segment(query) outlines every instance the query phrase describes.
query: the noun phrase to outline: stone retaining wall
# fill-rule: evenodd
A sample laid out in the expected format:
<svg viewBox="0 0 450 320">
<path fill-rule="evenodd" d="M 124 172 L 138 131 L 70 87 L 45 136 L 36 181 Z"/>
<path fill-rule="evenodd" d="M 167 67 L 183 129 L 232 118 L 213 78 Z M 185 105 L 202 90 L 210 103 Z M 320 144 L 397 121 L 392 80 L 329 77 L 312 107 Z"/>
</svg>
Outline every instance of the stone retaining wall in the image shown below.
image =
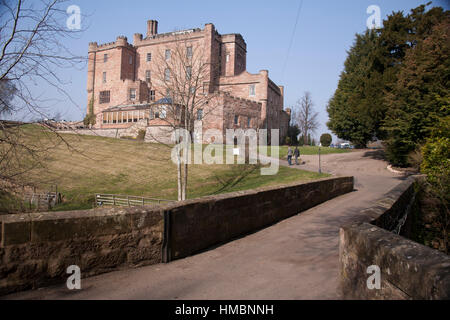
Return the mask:
<svg viewBox="0 0 450 320">
<path fill-rule="evenodd" d="M 85 211 L 12 215 L 0 217 L 1 226 L 0 231 L 1 242 L 0 251 L 0 295 L 8 293 L 63 282 L 68 276 L 65 271 L 71 265 L 80 266 L 83 278 L 121 268 L 161 263 L 161 246 L 163 239 L 164 219 L 159 209 L 140 208 L 124 209 L 100 209 Z"/>
<path fill-rule="evenodd" d="M 340 231 L 340 282 L 343 298 L 348 299 L 450 299 L 450 256 L 405 238 L 393 232 L 398 230 L 401 225 L 406 226 L 405 212 L 410 211 L 415 203 L 415 178 L 410 178 L 392 190 L 374 206 L 364 211 L 364 216 L 368 216 L 371 223 L 365 222 L 343 227 Z M 368 289 L 367 280 L 372 275 L 367 273 L 369 266 L 379 266 L 381 273 L 381 289 Z M 404 230 L 399 230 L 402 235 Z"/>
<path fill-rule="evenodd" d="M 319 180 L 313 182 L 252 190 L 208 197 L 154 207 L 99 209 L 81 211 L 0 216 L 0 295 L 17 291 L 65 282 L 68 276 L 66 272 L 68 266 L 75 265 L 80 266 L 82 278 L 118 269 L 167 262 L 193 254 L 217 244 L 223 243 L 270 225 L 338 196 L 353 190 L 353 177 L 344 177 Z"/>
<path fill-rule="evenodd" d="M 341 177 L 300 184 L 293 184 L 274 188 L 270 188 L 220 195 L 187 202 L 182 206 L 171 209 L 168 223 L 166 223 L 166 236 L 169 240 L 164 249 L 165 262 L 188 256 L 215 245 L 229 241 L 235 238 L 263 228 L 295 215 L 338 196 L 353 191 L 354 185 L 353 177 Z"/>
</svg>

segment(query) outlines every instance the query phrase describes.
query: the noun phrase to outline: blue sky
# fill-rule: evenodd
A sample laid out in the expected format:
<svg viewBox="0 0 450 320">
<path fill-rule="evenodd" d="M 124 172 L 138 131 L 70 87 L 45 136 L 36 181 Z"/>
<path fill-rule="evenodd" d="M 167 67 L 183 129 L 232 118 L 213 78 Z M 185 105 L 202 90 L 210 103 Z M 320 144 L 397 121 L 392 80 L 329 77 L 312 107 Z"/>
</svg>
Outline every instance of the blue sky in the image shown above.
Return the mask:
<svg viewBox="0 0 450 320">
<path fill-rule="evenodd" d="M 66 44 L 77 54 L 87 55 L 88 43 L 92 41 L 102 43 L 115 41 L 117 35 L 125 35 L 132 43 L 133 33 L 146 33 L 146 21 L 150 19 L 159 20 L 159 33 L 170 32 L 178 29 L 203 28 L 205 23 L 214 23 L 219 33 L 241 33 L 248 44 L 247 68 L 249 72 L 254 73 L 268 68 L 270 78 L 276 83 L 285 86 L 285 107 L 292 106 L 305 91 L 310 91 L 320 117 L 321 125 L 315 136 L 328 132 L 325 124 L 328 119 L 326 104 L 336 89 L 346 56 L 346 52 L 352 44 L 356 33 L 364 32 L 369 15 L 365 12 L 370 5 L 379 5 L 382 19 L 393 11 L 407 11 L 428 1 L 400 0 L 393 1 L 381 0 L 343 0 L 339 1 L 311 0 L 304 0 L 302 6 L 289 57 L 287 57 L 298 10 L 301 0 L 258 1 L 250 0 L 229 0 L 225 1 L 195 0 L 150 1 L 146 0 L 118 1 L 95 0 L 78 0 L 71 3 L 79 6 L 84 17 L 81 24 L 88 29 L 77 39 Z M 54 112 L 59 111 L 66 120 L 81 120 L 85 113 L 87 97 L 86 89 L 87 67 L 80 70 L 64 71 L 64 77 L 71 80 L 67 88 L 78 105 L 60 104 L 54 107 Z M 433 5 L 449 8 L 449 1 L 433 1 Z"/>
</svg>

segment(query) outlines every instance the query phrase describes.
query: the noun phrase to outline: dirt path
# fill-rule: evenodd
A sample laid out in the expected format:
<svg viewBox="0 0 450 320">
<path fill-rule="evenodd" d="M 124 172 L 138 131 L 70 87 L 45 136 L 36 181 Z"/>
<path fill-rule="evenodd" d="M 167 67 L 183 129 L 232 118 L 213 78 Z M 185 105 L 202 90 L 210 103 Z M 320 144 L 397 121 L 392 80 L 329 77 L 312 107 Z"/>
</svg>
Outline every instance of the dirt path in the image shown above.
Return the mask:
<svg viewBox="0 0 450 320">
<path fill-rule="evenodd" d="M 345 224 L 366 219 L 361 211 L 396 185 L 400 183 L 402 178 L 386 170 L 387 164 L 381 160 L 376 152 L 366 151 L 359 151 L 346 154 L 333 154 L 323 156 L 323 171 L 339 175 L 354 175 L 356 180 L 355 192 L 339 197 L 261 231 L 206 252 L 165 265 L 155 265 L 132 270 L 119 271 L 82 280 L 82 291 L 70 292 L 63 286 L 54 287 L 7 296 L 7 299 L 214 299 L 338 299 L 338 239 L 339 227 Z M 317 168 L 318 163 L 317 156 L 303 156 L 307 164 L 299 168 Z"/>
</svg>

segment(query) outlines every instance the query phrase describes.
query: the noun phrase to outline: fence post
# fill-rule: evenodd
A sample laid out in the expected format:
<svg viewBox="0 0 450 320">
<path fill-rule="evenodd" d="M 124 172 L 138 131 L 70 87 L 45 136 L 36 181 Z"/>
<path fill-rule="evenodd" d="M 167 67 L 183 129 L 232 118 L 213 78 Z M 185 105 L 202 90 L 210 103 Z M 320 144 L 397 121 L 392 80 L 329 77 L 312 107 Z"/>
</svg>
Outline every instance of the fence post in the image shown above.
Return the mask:
<svg viewBox="0 0 450 320">
<path fill-rule="evenodd" d="M 116 206 L 115 197 L 115 195 L 113 195 L 113 205 Z"/>
<path fill-rule="evenodd" d="M 127 197 L 128 207 L 132 207 L 130 205 L 130 200 L 128 195 Z"/>
</svg>

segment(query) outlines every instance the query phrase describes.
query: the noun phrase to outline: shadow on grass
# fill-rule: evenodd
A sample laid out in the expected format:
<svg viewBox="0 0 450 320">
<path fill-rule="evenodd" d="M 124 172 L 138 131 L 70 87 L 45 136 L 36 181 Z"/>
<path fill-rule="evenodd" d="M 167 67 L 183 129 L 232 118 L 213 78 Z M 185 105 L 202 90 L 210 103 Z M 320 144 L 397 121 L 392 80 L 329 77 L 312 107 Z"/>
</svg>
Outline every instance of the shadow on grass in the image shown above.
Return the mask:
<svg viewBox="0 0 450 320">
<path fill-rule="evenodd" d="M 214 195 L 220 194 L 230 190 L 256 171 L 260 169 L 262 165 L 250 165 L 241 165 L 233 166 L 230 172 L 225 175 L 221 176 L 215 174 L 214 177 L 221 187 L 211 194 Z"/>
</svg>

